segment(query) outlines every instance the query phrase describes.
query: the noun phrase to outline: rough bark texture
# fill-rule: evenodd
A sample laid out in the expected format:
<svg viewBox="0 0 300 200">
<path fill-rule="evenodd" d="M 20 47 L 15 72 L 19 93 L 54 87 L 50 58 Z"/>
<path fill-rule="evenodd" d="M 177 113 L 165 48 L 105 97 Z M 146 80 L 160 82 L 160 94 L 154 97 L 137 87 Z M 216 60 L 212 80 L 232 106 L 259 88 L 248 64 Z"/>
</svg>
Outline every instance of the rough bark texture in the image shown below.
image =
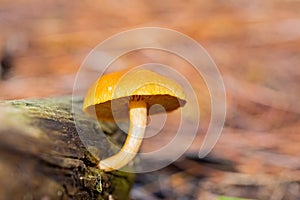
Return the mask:
<svg viewBox="0 0 300 200">
<path fill-rule="evenodd" d="M 96 153 L 100 156 L 115 151 L 112 138 L 106 135 L 101 131 L 96 121 L 90 118 L 80 111 L 82 103 L 80 99 L 75 101 L 73 105 L 73 109 L 78 113 L 77 118 L 80 122 L 80 131 L 88 132 L 88 130 L 93 130 L 97 137 L 87 137 L 84 142 L 80 139 L 76 128 L 72 111 L 72 99 L 70 97 L 62 98 L 38 100 L 26 100 L 4 101 L 0 102 L 0 199 L 93 199 L 127 199 L 133 180 L 132 174 L 117 171 L 109 173 L 101 172 L 96 166 L 98 159 L 90 153 L 87 148 L 95 149 L 98 144 L 104 147 Z M 112 124 L 101 124 L 106 133 L 110 133 L 118 131 Z M 88 141 L 94 139 L 98 140 L 95 146 L 95 141 Z M 92 145 L 86 147 L 83 143 Z M 103 149 L 108 150 L 103 153 Z"/>
</svg>

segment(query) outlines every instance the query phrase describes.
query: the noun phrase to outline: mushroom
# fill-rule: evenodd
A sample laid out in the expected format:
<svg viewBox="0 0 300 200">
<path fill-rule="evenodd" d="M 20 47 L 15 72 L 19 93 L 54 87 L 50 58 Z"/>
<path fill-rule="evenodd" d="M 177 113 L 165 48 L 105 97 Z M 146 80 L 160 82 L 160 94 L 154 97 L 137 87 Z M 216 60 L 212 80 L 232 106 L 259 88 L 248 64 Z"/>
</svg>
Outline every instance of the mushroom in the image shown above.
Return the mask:
<svg viewBox="0 0 300 200">
<path fill-rule="evenodd" d="M 172 80 L 154 72 L 146 69 L 135 69 L 130 71 L 125 70 L 104 75 L 97 80 L 88 90 L 84 100 L 83 110 L 87 113 L 95 116 L 95 113 L 99 121 L 115 121 L 115 118 L 128 120 L 128 116 L 130 121 L 129 131 L 125 143 L 119 152 L 112 156 L 100 161 L 98 165 L 101 170 L 108 171 L 119 169 L 129 163 L 136 155 L 141 145 L 147 123 L 147 116 L 150 107 L 156 104 L 163 106 L 166 112 L 174 110 L 185 105 L 186 102 L 183 88 L 177 83 Z M 157 109 L 152 112 L 157 113 L 162 112 L 163 109 Z"/>
</svg>

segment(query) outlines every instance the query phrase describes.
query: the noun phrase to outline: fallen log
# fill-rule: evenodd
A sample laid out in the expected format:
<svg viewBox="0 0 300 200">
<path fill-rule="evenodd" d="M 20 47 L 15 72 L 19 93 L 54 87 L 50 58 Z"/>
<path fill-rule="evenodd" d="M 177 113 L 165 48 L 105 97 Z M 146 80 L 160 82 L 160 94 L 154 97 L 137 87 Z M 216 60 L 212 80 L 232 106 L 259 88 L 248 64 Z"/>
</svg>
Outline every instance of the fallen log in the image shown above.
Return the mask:
<svg viewBox="0 0 300 200">
<path fill-rule="evenodd" d="M 62 98 L 31 100 L 22 100 L 0 101 L 0 199 L 128 199 L 131 186 L 133 182 L 133 175 L 128 173 L 117 171 L 106 173 L 102 172 L 97 168 L 98 158 L 92 154 L 88 150 L 96 147 L 83 145 L 75 125 L 74 116 L 72 112 L 72 97 L 64 97 Z M 81 124 L 81 131 L 85 131 L 92 130 L 97 133 L 97 145 L 103 145 L 107 151 L 99 150 L 98 155 L 104 155 L 115 150 L 110 137 L 100 130 L 98 122 L 97 122 L 81 112 L 82 101 L 79 99 L 74 101 L 73 107 L 79 115 L 78 118 Z M 101 123 L 102 129 L 109 134 L 119 130 L 113 125 Z M 96 141 L 90 141 L 91 145 Z M 92 139 L 87 136 L 86 140 Z"/>
</svg>

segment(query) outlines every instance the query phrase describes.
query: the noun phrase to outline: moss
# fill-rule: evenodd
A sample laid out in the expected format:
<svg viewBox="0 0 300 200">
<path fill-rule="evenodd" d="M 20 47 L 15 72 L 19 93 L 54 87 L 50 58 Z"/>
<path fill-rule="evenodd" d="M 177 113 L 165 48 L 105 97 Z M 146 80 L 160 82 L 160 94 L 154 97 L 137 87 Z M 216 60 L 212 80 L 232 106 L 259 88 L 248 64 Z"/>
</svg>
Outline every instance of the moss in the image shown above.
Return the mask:
<svg viewBox="0 0 300 200">
<path fill-rule="evenodd" d="M 88 167 L 85 172 L 85 176 L 82 179 L 84 183 L 84 186 L 90 188 L 94 188 L 94 192 L 99 193 L 99 195 L 102 191 L 102 186 L 100 170 L 96 168 Z"/>
<path fill-rule="evenodd" d="M 101 172 L 103 190 L 102 192 L 103 196 L 108 196 L 112 195 L 113 199 L 119 200 L 117 199 L 125 199 L 129 198 L 130 188 L 132 187 L 134 180 L 135 175 L 130 173 L 119 171 L 114 171 L 107 173 Z"/>
<path fill-rule="evenodd" d="M 134 180 L 134 174 L 128 175 L 130 174 L 126 173 L 126 179 L 125 176 L 121 177 L 118 177 L 113 180 L 112 179 L 112 184 L 114 188 L 115 199 L 121 199 L 125 197 L 129 197 L 130 189 L 132 187 Z M 125 175 L 124 173 L 123 175 Z"/>
</svg>

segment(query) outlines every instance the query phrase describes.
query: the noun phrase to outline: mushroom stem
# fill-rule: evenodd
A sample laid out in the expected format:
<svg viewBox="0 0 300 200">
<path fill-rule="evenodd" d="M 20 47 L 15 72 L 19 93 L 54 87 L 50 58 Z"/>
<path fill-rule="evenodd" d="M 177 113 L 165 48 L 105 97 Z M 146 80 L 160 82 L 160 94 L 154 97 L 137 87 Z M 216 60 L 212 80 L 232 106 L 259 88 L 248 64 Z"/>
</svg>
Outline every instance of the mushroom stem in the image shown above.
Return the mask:
<svg viewBox="0 0 300 200">
<path fill-rule="evenodd" d="M 119 169 L 124 166 L 128 164 L 136 155 L 141 145 L 143 139 L 147 121 L 147 106 L 146 102 L 142 101 L 134 101 L 134 100 L 129 102 L 129 111 L 130 123 L 129 132 L 126 140 L 125 143 L 119 152 L 116 154 L 99 162 L 99 165 L 98 165 L 101 170 L 108 171 Z"/>
</svg>

